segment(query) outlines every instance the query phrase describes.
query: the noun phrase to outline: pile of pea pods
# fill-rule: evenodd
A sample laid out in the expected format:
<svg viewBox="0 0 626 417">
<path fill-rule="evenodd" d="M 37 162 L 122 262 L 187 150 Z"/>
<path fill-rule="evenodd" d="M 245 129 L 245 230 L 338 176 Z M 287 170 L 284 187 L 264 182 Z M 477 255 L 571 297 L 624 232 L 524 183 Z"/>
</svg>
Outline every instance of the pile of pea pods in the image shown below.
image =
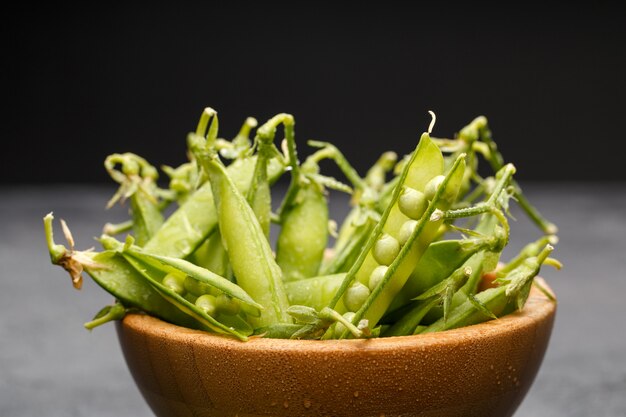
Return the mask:
<svg viewBox="0 0 626 417">
<path fill-rule="evenodd" d="M 411 152 L 401 159 L 393 152 L 385 152 L 362 177 L 337 147 L 327 142 L 309 141 L 310 154 L 300 162 L 296 147 L 293 116 L 279 113 L 257 128 L 256 119 L 248 118 L 232 141 L 218 137 L 218 113 L 207 107 L 202 113 L 196 130 L 187 136 L 188 161 L 180 166 L 161 168 L 170 179 L 168 189 L 158 186 L 158 170 L 144 159 L 132 153 L 114 154 L 105 159 L 105 168 L 120 188 L 107 204 L 128 203 L 130 220 L 119 224 L 106 224 L 99 240 L 103 250 L 77 250 L 66 222 L 60 221 L 68 246 L 54 242 L 52 212 L 43 219 L 51 261 L 68 271 L 76 288 L 81 288 L 83 271 L 116 299 L 84 326 L 90 329 L 132 313 L 148 314 L 174 324 L 246 340 L 252 337 L 304 339 L 331 339 L 400 336 L 442 331 L 483 322 L 522 309 L 533 285 L 552 299 L 552 294 L 535 279 L 543 263 L 560 269 L 560 263 L 549 256 L 556 241 L 557 227 L 545 219 L 528 201 L 514 179 L 515 167 L 506 163 L 497 148 L 485 117 L 477 117 L 450 139 L 430 137 L 434 121 Z M 505 262 L 500 257 L 509 240 L 509 203 L 514 200 L 539 228 L 539 239 L 526 245 L 515 257 Z M 350 193 L 351 210 L 340 226 L 329 217 L 328 191 Z M 272 185 L 282 176 L 289 176 L 289 186 L 280 203 L 272 205 Z M 336 164 L 344 175 L 343 181 L 319 173 L 322 159 Z M 486 164 L 491 176 L 479 176 L 479 164 Z M 270 239 L 270 224 L 278 225 L 276 239 Z M 277 145 L 276 134 L 279 127 L 285 137 Z M 490 285 L 484 285 L 486 275 L 495 278 Z"/>
</svg>

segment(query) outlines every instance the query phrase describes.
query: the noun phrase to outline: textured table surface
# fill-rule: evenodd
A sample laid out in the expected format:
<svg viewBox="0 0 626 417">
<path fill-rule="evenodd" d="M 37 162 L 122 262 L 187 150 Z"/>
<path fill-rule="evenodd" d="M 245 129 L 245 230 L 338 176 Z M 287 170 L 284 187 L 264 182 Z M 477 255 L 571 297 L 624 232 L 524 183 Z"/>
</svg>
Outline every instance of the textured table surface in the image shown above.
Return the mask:
<svg viewBox="0 0 626 417">
<path fill-rule="evenodd" d="M 86 278 L 82 292 L 73 290 L 66 272 L 50 265 L 45 245 L 41 218 L 50 211 L 67 220 L 74 233 L 78 248 L 86 248 L 93 244 L 91 237 L 99 235 L 104 221 L 125 219 L 123 209 L 104 212 L 103 207 L 112 188 L 58 187 L 0 188 L 0 417 L 44 416 L 139 417 L 152 415 L 135 386 L 125 365 L 112 324 L 88 332 L 81 327 L 98 309 L 111 301 L 111 297 Z M 551 343 L 535 383 L 515 417 L 589 417 L 626 417 L 626 275 L 626 184 L 605 185 L 587 184 L 552 184 L 539 186 L 528 184 L 525 188 L 528 196 L 546 215 L 560 226 L 560 241 L 555 254 L 566 266 L 560 273 L 545 267 L 542 273 L 559 297 L 559 308 Z M 513 223 L 512 251 L 540 235 L 520 214 L 515 212 L 518 221 Z M 336 199 L 331 206 L 332 216 L 339 221 L 345 213 L 346 200 Z"/>
</svg>

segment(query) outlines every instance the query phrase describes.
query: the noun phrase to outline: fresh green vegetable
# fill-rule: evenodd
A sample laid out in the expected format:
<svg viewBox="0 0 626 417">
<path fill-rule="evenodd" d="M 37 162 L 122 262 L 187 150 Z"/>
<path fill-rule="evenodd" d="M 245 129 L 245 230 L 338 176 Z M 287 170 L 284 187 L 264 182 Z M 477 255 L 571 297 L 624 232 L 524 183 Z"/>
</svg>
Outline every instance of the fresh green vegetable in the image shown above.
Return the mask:
<svg viewBox="0 0 626 417">
<path fill-rule="evenodd" d="M 132 153 L 114 154 L 105 159 L 105 168 L 120 187 L 108 204 L 130 200 L 130 220 L 115 225 L 106 224 L 99 241 L 104 251 L 77 251 L 66 223 L 61 222 L 70 249 L 53 241 L 52 213 L 43 219 L 51 262 L 69 271 L 74 287 L 80 288 L 84 271 L 117 301 L 103 308 L 85 327 L 91 329 L 132 312 L 141 311 L 175 324 L 246 340 L 251 336 L 304 339 L 332 339 L 401 336 L 440 331 L 478 323 L 523 308 L 533 284 L 545 291 L 534 279 L 544 263 L 559 268 L 561 263 L 549 257 L 556 241 L 556 226 L 544 218 L 526 199 L 514 178 L 516 167 L 507 164 L 495 145 L 485 117 L 477 117 L 452 139 L 431 138 L 430 130 L 422 135 L 414 151 L 399 159 L 395 151 L 384 152 L 362 178 L 338 148 L 329 142 L 308 141 L 315 150 L 300 162 L 296 145 L 293 116 L 281 112 L 256 129 L 257 119 L 247 118 L 233 141 L 218 138 L 218 115 L 212 108 L 205 108 L 195 130 L 187 138 L 189 160 L 176 167 L 162 167 L 170 179 L 168 190 L 157 187 L 158 170 L 144 159 Z M 499 263 L 510 238 L 509 201 L 515 201 L 545 235 L 526 246 L 507 263 Z M 328 205 L 329 194 L 336 191 L 351 193 L 351 208 L 338 230 Z M 288 170 L 291 183 L 273 213 L 273 183 Z M 322 174 L 323 159 L 338 165 L 347 183 Z M 494 288 L 478 291 L 484 274 L 497 277 Z M 484 160 L 492 171 L 485 179 L 478 173 Z M 274 143 L 279 128 L 285 135 L 280 147 Z M 124 243 L 112 236 L 128 233 Z M 331 234 L 335 239 L 331 251 L 328 247 Z"/>
</svg>

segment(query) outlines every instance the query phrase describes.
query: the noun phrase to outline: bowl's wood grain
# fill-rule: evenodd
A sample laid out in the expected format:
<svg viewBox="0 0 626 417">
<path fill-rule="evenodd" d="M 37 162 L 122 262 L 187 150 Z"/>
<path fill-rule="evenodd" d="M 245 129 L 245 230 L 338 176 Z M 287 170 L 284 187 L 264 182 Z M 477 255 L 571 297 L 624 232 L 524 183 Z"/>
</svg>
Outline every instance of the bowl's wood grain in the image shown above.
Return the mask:
<svg viewBox="0 0 626 417">
<path fill-rule="evenodd" d="M 326 341 L 303 341 L 255 339 L 246 343 L 172 325 L 146 315 L 128 315 L 117 327 L 122 348 L 131 372 L 142 394 L 157 416 L 423 416 L 506 417 L 511 416 L 530 387 L 540 365 L 549 340 L 557 305 L 537 291 L 533 291 L 523 311 L 489 322 L 461 329 L 425 335 L 364 340 Z"/>
</svg>

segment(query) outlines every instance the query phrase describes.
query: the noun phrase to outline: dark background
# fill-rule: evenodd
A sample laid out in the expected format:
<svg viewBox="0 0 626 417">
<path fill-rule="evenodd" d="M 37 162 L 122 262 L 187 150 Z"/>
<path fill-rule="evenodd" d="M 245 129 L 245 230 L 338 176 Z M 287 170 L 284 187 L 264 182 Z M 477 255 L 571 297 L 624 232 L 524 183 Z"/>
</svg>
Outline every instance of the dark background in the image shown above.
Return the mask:
<svg viewBox="0 0 626 417">
<path fill-rule="evenodd" d="M 255 116 L 261 122 L 277 112 L 294 113 L 301 154 L 306 154 L 305 141 L 312 138 L 336 142 L 362 173 L 382 150 L 410 151 L 429 122 L 428 110 L 434 110 L 438 117 L 434 135 L 450 136 L 477 115 L 486 114 L 505 158 L 517 165 L 519 180 L 625 180 L 621 153 L 626 90 L 626 26 L 616 6 L 586 2 L 584 6 L 562 5 L 499 8 L 493 5 L 415 6 L 411 8 L 339 8 L 335 5 L 317 3 L 294 10 L 294 3 L 271 7 L 164 6 L 114 5 L 102 10 L 79 5 L 50 8 L 27 7 L 4 16 L 2 39 L 4 60 L 2 75 L 5 109 L 2 113 L 3 154 L 0 183 L 108 182 L 102 163 L 107 154 L 130 150 L 154 163 L 176 165 L 185 161 L 185 137 L 206 105 L 219 110 L 222 136 L 232 138 L 247 115 Z"/>
</svg>

